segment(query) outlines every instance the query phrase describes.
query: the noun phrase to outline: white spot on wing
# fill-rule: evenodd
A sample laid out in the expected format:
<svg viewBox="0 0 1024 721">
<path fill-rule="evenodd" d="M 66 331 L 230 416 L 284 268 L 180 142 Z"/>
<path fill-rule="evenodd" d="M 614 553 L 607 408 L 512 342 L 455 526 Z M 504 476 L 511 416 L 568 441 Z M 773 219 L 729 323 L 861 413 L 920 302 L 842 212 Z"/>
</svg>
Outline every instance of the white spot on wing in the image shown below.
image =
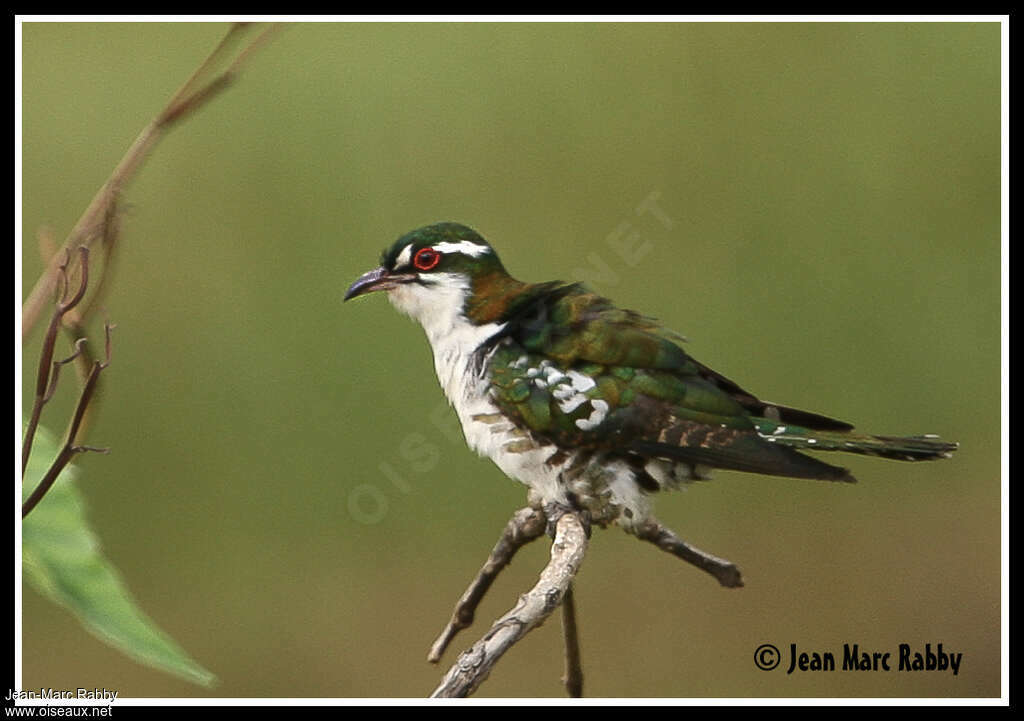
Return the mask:
<svg viewBox="0 0 1024 721">
<path fill-rule="evenodd" d="M 563 385 L 558 385 L 552 392 L 553 397 L 558 400 L 564 400 L 575 394 L 575 392 L 571 386 Z"/>
<path fill-rule="evenodd" d="M 572 387 L 579 392 L 585 392 L 596 386 L 596 382 L 591 377 L 576 371 L 569 371 L 567 375 L 570 379 L 572 383 Z"/>
<path fill-rule="evenodd" d="M 546 382 L 552 385 L 560 383 L 568 377 L 556 368 L 550 366 L 545 368 L 546 378 Z"/>
<path fill-rule="evenodd" d="M 582 430 L 591 430 L 597 427 L 605 418 L 609 408 L 608 403 L 602 400 L 592 400 L 591 403 L 593 410 L 588 419 L 577 419 L 574 424 Z"/>
<path fill-rule="evenodd" d="M 581 394 L 576 394 L 571 397 L 561 401 L 559 404 L 560 409 L 565 413 L 571 413 L 577 409 L 581 405 L 588 400 L 587 397 Z M 567 390 L 571 392 L 571 388 Z M 558 397 L 556 392 L 555 396 Z"/>
</svg>

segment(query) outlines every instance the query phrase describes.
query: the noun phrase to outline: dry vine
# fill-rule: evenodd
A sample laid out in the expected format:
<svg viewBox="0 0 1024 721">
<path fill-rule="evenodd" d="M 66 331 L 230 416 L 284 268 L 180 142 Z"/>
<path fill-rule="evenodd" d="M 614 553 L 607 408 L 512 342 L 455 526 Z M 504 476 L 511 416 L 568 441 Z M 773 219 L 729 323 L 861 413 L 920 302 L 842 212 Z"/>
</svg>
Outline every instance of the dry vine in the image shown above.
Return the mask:
<svg viewBox="0 0 1024 721">
<path fill-rule="evenodd" d="M 56 389 L 61 368 L 81 356 L 86 339 L 81 338 L 75 342 L 75 349 L 69 357 L 53 361 L 56 339 L 63 318 L 82 301 L 88 287 L 88 249 L 82 246 L 79 250 L 80 264 L 80 284 L 75 294 L 68 298 L 70 287 L 67 274 L 70 257 L 68 253 L 59 268 L 59 276 L 64 282 L 64 290 L 58 300 L 45 337 L 38 368 L 35 399 L 23 442 L 22 461 L 22 475 L 24 475 L 43 408 L 52 397 Z M 107 453 L 107 449 L 78 444 L 86 412 L 95 392 L 101 372 L 109 365 L 111 346 L 110 333 L 113 327 L 109 322 L 105 324 L 105 357 L 103 361 L 94 361 L 87 376 L 65 435 L 63 445 L 47 471 L 21 508 L 23 518 L 37 506 L 75 454 L 89 451 Z"/>
<path fill-rule="evenodd" d="M 26 516 L 43 498 L 74 455 L 85 451 L 108 452 L 104 449 L 81 444 L 77 441 L 84 433 L 102 372 L 110 362 L 112 324 L 105 323 L 104 360 L 95 360 L 84 333 L 86 316 L 105 288 L 104 281 L 110 274 L 119 227 L 118 200 L 121 192 L 166 132 L 192 114 L 227 87 L 255 51 L 263 45 L 279 25 L 272 24 L 244 46 L 230 62 L 225 61 L 231 49 L 242 38 L 247 23 L 235 23 L 203 62 L 136 139 L 82 214 L 59 249 L 55 249 L 47 233 L 39 232 L 40 248 L 48 258 L 47 265 L 24 302 L 22 316 L 22 339 L 28 336 L 53 294 L 57 293 L 56 307 L 46 331 L 40 356 L 33 406 L 23 439 L 22 458 L 22 477 L 25 472 L 43 408 L 55 392 L 61 369 L 70 362 L 77 362 L 81 371 L 82 389 L 67 430 L 62 448 L 37 486 L 22 506 L 22 517 Z M 98 244 L 105 255 L 104 271 L 94 285 L 92 296 L 88 298 L 90 248 Z M 71 335 L 74 351 L 66 358 L 54 361 L 56 338 L 61 326 Z M 69 295 L 72 284 L 77 278 L 77 290 Z"/>
</svg>

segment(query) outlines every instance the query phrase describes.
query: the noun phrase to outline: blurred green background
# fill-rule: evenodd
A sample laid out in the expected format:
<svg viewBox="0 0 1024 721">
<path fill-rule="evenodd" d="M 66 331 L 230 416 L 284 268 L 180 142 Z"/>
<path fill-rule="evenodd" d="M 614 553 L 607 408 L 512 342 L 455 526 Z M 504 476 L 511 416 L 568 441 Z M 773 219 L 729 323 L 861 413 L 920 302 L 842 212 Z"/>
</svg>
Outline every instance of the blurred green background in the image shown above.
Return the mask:
<svg viewBox="0 0 1024 721">
<path fill-rule="evenodd" d="M 343 290 L 402 232 L 440 219 L 470 223 L 496 245 L 511 272 L 524 280 L 585 279 L 620 304 L 657 316 L 689 337 L 691 354 L 765 398 L 834 415 L 880 434 L 936 433 L 962 443 L 953 461 L 910 465 L 859 457 L 842 459 L 861 480 L 854 487 L 718 471 L 714 481 L 656 499 L 659 517 L 690 542 L 740 565 L 747 587 L 728 591 L 701 572 L 616 530 L 597 531 L 576 587 L 588 696 L 995 696 L 1000 693 L 999 380 L 999 26 L 995 24 L 481 24 L 302 24 L 290 26 L 251 61 L 240 82 L 165 139 L 128 191 L 118 267 L 101 314 L 116 323 L 114 355 L 89 441 L 114 451 L 79 461 L 93 525 L 144 610 L 221 681 L 209 692 L 134 663 L 83 631 L 71 615 L 24 588 L 24 688 L 105 687 L 133 697 L 419 697 L 431 692 L 445 668 L 532 584 L 548 553 L 543 541 L 526 548 L 499 580 L 439 668 L 426 664 L 425 653 L 525 491 L 455 437 L 422 332 L 378 297 L 341 306 Z M 23 24 L 23 280 L 26 294 L 42 268 L 34 234 L 44 224 L 61 240 L 137 134 L 224 34 L 224 24 Z M 961 673 L 763 673 L 753 663 L 754 648 L 765 642 L 842 653 L 843 642 L 894 653 L 901 642 L 964 653 Z M 552 619 L 503 658 L 478 696 L 562 696 L 560 622 Z M 37 331 L 25 345 L 22 392 L 28 394 L 41 339 Z M 44 417 L 59 431 L 74 398 L 70 383 Z"/>
</svg>

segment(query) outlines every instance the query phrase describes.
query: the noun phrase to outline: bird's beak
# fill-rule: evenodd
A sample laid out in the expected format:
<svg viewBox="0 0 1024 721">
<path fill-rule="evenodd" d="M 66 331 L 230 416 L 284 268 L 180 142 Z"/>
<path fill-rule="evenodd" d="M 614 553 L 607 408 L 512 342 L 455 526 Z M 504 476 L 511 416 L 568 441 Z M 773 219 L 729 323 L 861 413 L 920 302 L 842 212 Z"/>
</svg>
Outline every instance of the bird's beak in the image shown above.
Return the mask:
<svg viewBox="0 0 1024 721">
<path fill-rule="evenodd" d="M 393 273 L 384 267 L 379 267 L 362 275 L 348 289 L 343 300 L 346 301 L 360 295 L 379 290 L 386 290 L 414 280 L 418 277 L 411 273 Z"/>
</svg>

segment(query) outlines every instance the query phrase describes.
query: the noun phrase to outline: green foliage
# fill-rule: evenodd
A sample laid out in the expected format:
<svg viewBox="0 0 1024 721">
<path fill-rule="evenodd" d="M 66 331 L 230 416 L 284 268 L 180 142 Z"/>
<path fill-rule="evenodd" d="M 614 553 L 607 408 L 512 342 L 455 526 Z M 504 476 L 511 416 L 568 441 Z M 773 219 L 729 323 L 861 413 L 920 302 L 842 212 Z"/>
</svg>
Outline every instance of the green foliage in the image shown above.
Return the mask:
<svg viewBox="0 0 1024 721">
<path fill-rule="evenodd" d="M 140 662 L 205 686 L 213 685 L 216 677 L 193 660 L 139 609 L 115 567 L 103 556 L 98 539 L 88 526 L 83 501 L 74 483 L 75 469 L 69 466 L 34 510 L 24 519 L 22 536 L 24 577 L 42 594 L 73 612 L 90 632 Z M 23 499 L 27 498 L 47 469 L 58 448 L 55 438 L 41 426 L 37 433 L 23 486 Z"/>
</svg>

